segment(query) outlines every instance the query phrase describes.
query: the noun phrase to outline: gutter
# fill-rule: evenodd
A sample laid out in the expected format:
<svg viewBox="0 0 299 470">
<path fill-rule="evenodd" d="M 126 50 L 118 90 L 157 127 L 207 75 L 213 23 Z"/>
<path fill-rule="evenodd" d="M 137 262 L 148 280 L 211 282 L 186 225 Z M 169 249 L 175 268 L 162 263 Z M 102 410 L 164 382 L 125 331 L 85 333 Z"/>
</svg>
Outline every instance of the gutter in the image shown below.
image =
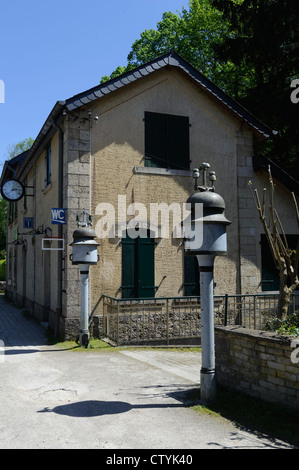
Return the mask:
<svg viewBox="0 0 299 470">
<path fill-rule="evenodd" d="M 60 118 L 65 107 L 66 101 L 58 101 L 53 108 L 28 153 L 17 172 L 17 178 L 21 180 L 24 178 L 25 174 L 30 167 L 35 164 L 36 161 L 45 147 L 47 135 L 51 132 L 51 128 L 59 132 L 59 157 L 58 168 L 58 207 L 63 209 L 63 162 L 64 154 L 63 147 L 64 134 L 62 129 L 58 123 L 58 119 Z M 57 272 L 57 299 L 56 310 L 55 331 L 55 335 L 59 336 L 59 328 L 60 318 L 62 311 L 62 263 L 63 259 L 62 252 L 58 249 Z M 60 224 L 58 227 L 58 235 L 62 237 L 63 235 L 63 228 Z"/>
<path fill-rule="evenodd" d="M 46 136 L 49 132 L 53 126 L 53 123 L 55 123 L 65 107 L 66 101 L 58 101 L 53 108 L 50 114 L 44 124 L 33 144 L 29 151 L 27 156 L 23 162 L 17 174 L 17 179 L 22 179 L 26 170 L 28 169 L 29 164 L 33 158 L 37 159 L 43 150 L 45 146 L 44 140 Z"/>
<path fill-rule="evenodd" d="M 63 209 L 63 162 L 64 154 L 63 150 L 64 146 L 63 144 L 64 138 L 64 134 L 61 128 L 53 118 L 51 118 L 51 122 L 53 127 L 59 132 L 59 144 L 58 167 L 58 207 Z M 55 336 L 58 337 L 59 335 L 59 331 L 60 317 L 62 313 L 62 258 L 63 260 L 62 253 L 59 249 L 57 252 L 58 259 L 57 268 L 57 303 L 56 308 L 55 331 Z M 63 236 L 63 226 L 58 224 L 58 236 L 62 238 Z"/>
</svg>

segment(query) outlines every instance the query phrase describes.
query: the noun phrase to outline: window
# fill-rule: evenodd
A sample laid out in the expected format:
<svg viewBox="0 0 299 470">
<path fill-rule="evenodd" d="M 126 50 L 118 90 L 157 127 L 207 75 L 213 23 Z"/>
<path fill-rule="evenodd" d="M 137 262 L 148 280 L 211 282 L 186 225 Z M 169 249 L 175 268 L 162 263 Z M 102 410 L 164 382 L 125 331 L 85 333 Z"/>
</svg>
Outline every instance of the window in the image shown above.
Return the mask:
<svg viewBox="0 0 299 470">
<path fill-rule="evenodd" d="M 10 224 L 17 218 L 18 214 L 18 206 L 17 202 L 9 202 L 8 211 L 8 224 Z"/>
<path fill-rule="evenodd" d="M 48 145 L 47 149 L 46 150 L 46 172 L 45 185 L 48 186 L 51 182 L 51 145 Z"/>
<path fill-rule="evenodd" d="M 134 239 L 127 235 L 122 241 L 122 298 L 146 298 L 155 296 L 154 275 L 154 255 L 155 243 L 154 239 L 150 237 L 148 232 L 148 237 L 144 238 L 138 237 Z"/>
<path fill-rule="evenodd" d="M 275 265 L 269 245 L 265 234 L 261 234 L 261 250 L 262 272 L 261 271 L 262 279 L 262 291 L 275 291 L 279 290 L 280 286 L 279 273 L 275 266 Z M 286 235 L 287 241 L 290 249 L 296 250 L 297 243 L 298 239 L 298 235 Z"/>
<path fill-rule="evenodd" d="M 23 203 L 24 210 L 28 209 L 27 208 L 27 186 L 28 184 L 27 175 L 24 180 L 24 186 L 25 190 L 24 194 Z"/>
<path fill-rule="evenodd" d="M 188 256 L 184 254 L 184 296 L 200 296 L 200 285 L 199 268 L 197 258 L 196 256 Z"/>
<path fill-rule="evenodd" d="M 189 170 L 190 166 L 189 153 L 189 118 L 184 116 L 180 116 L 156 113 L 149 112 L 145 112 L 145 166 L 150 167 L 154 167 Z"/>
</svg>

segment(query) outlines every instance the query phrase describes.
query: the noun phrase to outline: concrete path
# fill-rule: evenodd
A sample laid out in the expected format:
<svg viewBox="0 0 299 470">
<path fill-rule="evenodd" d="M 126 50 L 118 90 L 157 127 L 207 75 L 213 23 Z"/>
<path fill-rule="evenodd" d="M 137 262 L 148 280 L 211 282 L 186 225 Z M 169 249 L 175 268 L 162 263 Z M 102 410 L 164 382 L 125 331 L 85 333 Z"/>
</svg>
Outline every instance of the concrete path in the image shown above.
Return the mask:
<svg viewBox="0 0 299 470">
<path fill-rule="evenodd" d="M 134 456 L 138 449 L 160 450 L 159 455 L 167 449 L 180 449 L 180 453 L 190 454 L 190 449 L 236 449 L 289 448 L 288 444 L 259 436 L 238 427 L 226 419 L 197 412 L 185 406 L 185 400 L 199 387 L 200 353 L 192 352 L 131 349 L 127 350 L 113 349 L 100 352 L 89 350 L 83 352 L 58 349 L 45 343 L 44 331 L 40 326 L 24 317 L 21 312 L 0 296 L 0 339 L 5 343 L 0 351 L 0 449 L 103 449 L 134 449 Z"/>
</svg>

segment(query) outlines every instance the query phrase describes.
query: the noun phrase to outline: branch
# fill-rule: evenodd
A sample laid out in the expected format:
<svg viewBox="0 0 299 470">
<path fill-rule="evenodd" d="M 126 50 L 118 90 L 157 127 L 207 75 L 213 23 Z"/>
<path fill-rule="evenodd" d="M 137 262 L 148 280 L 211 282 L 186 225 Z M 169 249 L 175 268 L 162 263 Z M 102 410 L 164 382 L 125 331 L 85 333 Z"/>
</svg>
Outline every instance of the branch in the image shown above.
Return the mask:
<svg viewBox="0 0 299 470">
<path fill-rule="evenodd" d="M 295 207 L 297 220 L 298 225 L 299 227 L 299 211 L 297 202 L 294 192 L 292 192 L 292 195 Z"/>
</svg>

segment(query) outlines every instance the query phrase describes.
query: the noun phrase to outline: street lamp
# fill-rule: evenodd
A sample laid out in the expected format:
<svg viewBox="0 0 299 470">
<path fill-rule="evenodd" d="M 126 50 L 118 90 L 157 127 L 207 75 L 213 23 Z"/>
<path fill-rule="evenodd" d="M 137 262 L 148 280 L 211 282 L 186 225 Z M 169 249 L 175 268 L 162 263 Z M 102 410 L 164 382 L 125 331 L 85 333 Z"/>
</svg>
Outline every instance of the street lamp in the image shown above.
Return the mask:
<svg viewBox="0 0 299 470">
<path fill-rule="evenodd" d="M 89 301 L 88 303 L 89 295 L 89 269 L 90 265 L 96 265 L 98 261 L 97 247 L 99 244 L 95 241 L 96 235 L 95 231 L 91 227 L 91 223 L 86 221 L 86 213 L 83 211 L 83 222 L 78 221 L 78 228 L 73 233 L 73 241 L 70 246 L 73 248 L 71 257 L 72 265 L 79 265 L 80 275 L 80 325 L 79 342 L 80 346 L 84 346 L 87 348 L 89 341 Z"/>
<path fill-rule="evenodd" d="M 185 230 L 184 234 L 185 238 L 184 249 L 186 255 L 196 256 L 198 261 L 200 274 L 201 327 L 202 364 L 200 380 L 201 398 L 205 403 L 214 400 L 216 396 L 216 388 L 214 334 L 214 285 L 213 272 L 215 256 L 227 254 L 227 243 L 226 226 L 232 223 L 224 216 L 225 206 L 223 198 L 215 192 L 214 183 L 216 180 L 215 172 L 209 172 L 209 178 L 211 185 L 207 187 L 207 171 L 210 166 L 208 163 L 203 163 L 200 168 L 194 170 L 193 175 L 195 182 L 194 188 L 196 192 L 188 198 L 187 203 L 191 204 L 191 212 L 188 224 L 184 224 Z M 198 180 L 201 170 L 203 178 L 203 184 L 198 187 Z M 198 208 L 203 210 L 196 210 Z"/>
</svg>

